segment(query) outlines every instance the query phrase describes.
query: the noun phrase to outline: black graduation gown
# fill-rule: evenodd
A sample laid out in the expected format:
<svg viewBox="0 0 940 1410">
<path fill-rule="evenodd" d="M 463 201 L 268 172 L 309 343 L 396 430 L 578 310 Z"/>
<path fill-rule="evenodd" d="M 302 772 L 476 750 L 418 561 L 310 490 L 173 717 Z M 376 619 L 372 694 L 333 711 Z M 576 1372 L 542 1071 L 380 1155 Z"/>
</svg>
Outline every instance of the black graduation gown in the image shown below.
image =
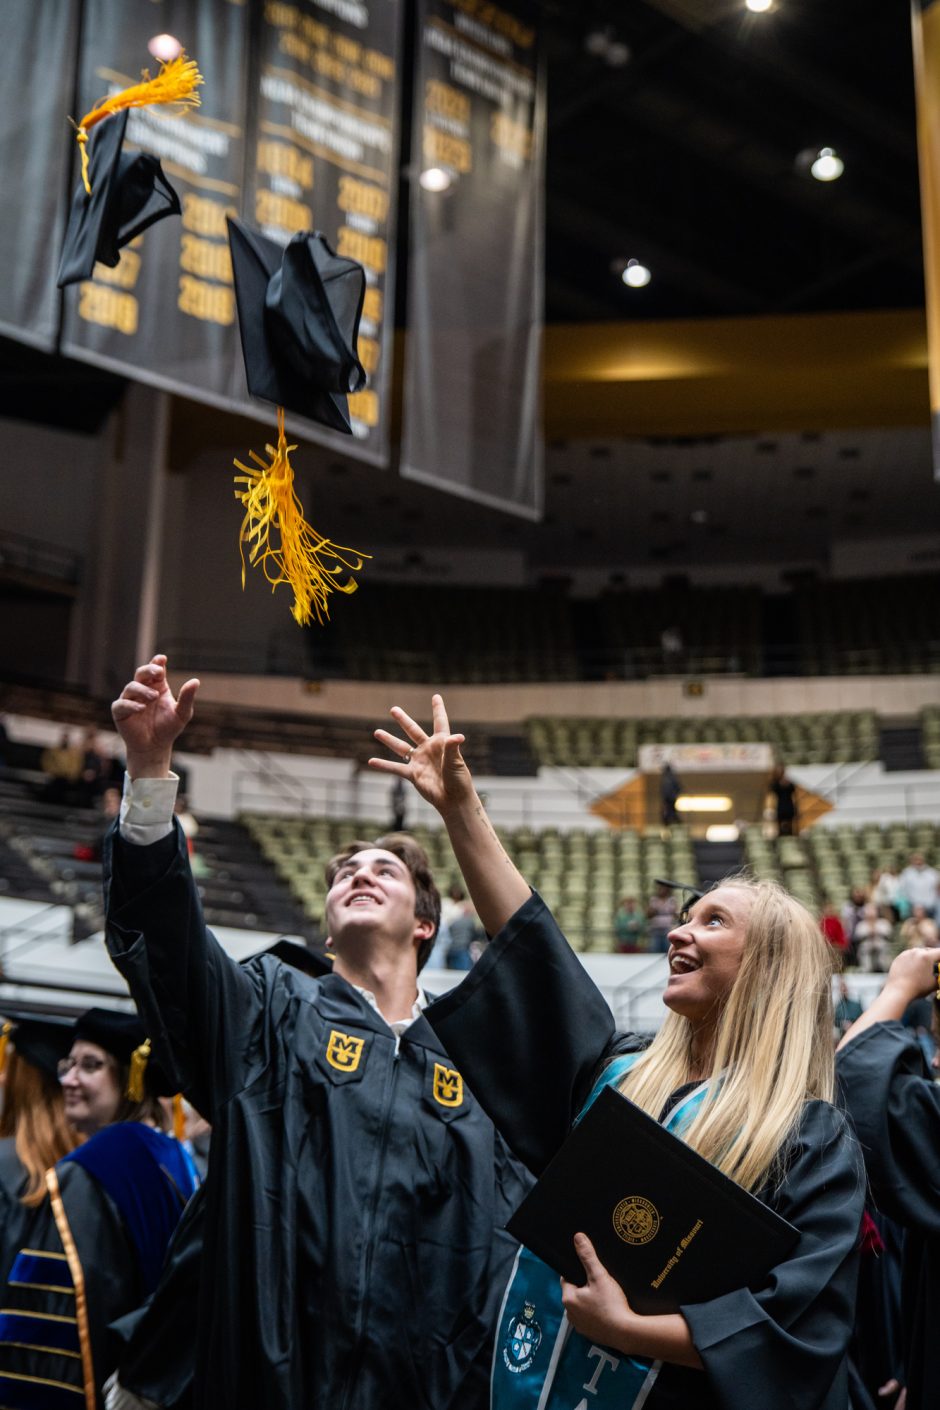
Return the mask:
<svg viewBox="0 0 940 1410">
<path fill-rule="evenodd" d="M 779 1183 L 760 1192 L 761 1199 L 800 1229 L 801 1238 L 788 1259 L 771 1271 L 764 1286 L 753 1292 L 746 1289 L 682 1309 L 706 1372 L 665 1365 L 646 1403 L 647 1410 L 682 1407 L 686 1410 L 752 1410 L 845 1410 L 848 1395 L 846 1353 L 853 1323 L 857 1274 L 857 1242 L 865 1195 L 860 1153 L 844 1118 L 830 1103 L 807 1102 Z M 536 1172 L 543 1169 L 567 1134 L 597 1074 L 613 1054 L 637 1044 L 616 1035 L 611 1012 L 538 896 L 533 895 L 508 922 L 463 982 L 428 1008 L 427 1018 L 514 1151 Z"/>
<path fill-rule="evenodd" d="M 423 1016 L 396 1043 L 391 1030 L 355 989 L 336 975 L 313 979 L 267 955 L 240 966 L 229 959 L 204 925 L 181 830 L 175 835 L 147 847 L 136 847 L 109 833 L 105 850 L 107 941 L 115 963 L 127 980 L 157 1051 L 168 1054 L 187 1096 L 213 1125 L 212 1154 L 206 1186 L 204 1257 L 196 1329 L 195 1407 L 242 1410 L 470 1410 L 485 1406 L 493 1328 L 516 1245 L 501 1228 L 531 1183 L 470 1093 Z"/>
<path fill-rule="evenodd" d="M 6 1277 L 11 1259 L 20 1246 L 20 1233 L 28 1218 L 30 1211 L 20 1203 L 20 1197 L 26 1185 L 27 1173 L 16 1153 L 15 1137 L 0 1138 L 0 1280 Z"/>
<path fill-rule="evenodd" d="M 860 1140 L 876 1206 L 905 1229 L 902 1269 L 901 1308 L 908 1410 L 935 1410 L 940 1403 L 940 1365 L 936 1353 L 936 1337 L 940 1319 L 940 1088 L 930 1077 L 917 1037 L 898 1022 L 876 1024 L 862 1032 L 837 1054 L 837 1071 L 843 1098 Z"/>
</svg>

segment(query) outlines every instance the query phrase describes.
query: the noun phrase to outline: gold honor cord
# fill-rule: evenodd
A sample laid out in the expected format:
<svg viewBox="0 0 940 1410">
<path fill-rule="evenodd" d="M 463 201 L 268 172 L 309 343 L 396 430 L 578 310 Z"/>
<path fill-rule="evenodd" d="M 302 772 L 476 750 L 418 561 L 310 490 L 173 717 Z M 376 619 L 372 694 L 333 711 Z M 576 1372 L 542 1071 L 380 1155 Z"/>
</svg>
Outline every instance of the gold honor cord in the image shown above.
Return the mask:
<svg viewBox="0 0 940 1410">
<path fill-rule="evenodd" d="M 49 1195 L 54 1218 L 73 1280 L 76 1300 L 76 1318 L 81 1354 L 86 1410 L 96 1410 L 97 1401 L 83 1269 L 63 1205 L 55 1167 L 46 1171 L 45 1180 Z"/>
<path fill-rule="evenodd" d="M 89 162 L 87 153 L 88 129 L 110 115 L 128 108 L 174 103 L 190 107 L 200 107 L 200 97 L 195 91 L 204 81 L 196 63 L 181 53 L 176 59 L 161 64 L 160 71 L 152 80 L 147 70 L 143 70 L 141 82 L 100 100 L 76 125 L 76 138 L 80 147 L 83 183 L 87 194 L 92 195 L 88 173 Z"/>
<path fill-rule="evenodd" d="M 245 545 L 249 545 L 248 562 L 253 566 L 260 564 L 273 589 L 284 583 L 295 592 L 291 613 L 300 626 L 309 625 L 314 617 L 321 626 L 329 617 L 328 595 L 336 591 L 350 595 L 359 587 L 354 576 L 340 582 L 341 575 L 359 572 L 370 554 L 331 543 L 306 522 L 302 505 L 296 493 L 289 453 L 298 447 L 286 443 L 283 407 L 277 410 L 278 446 L 267 445 L 268 463 L 253 451 L 248 452 L 258 469 L 234 461 L 236 467 L 244 473 L 235 477 L 235 496 L 246 509 L 239 535 L 243 590 L 246 582 Z M 279 535 L 279 545 L 271 543 L 272 529 Z"/>
</svg>

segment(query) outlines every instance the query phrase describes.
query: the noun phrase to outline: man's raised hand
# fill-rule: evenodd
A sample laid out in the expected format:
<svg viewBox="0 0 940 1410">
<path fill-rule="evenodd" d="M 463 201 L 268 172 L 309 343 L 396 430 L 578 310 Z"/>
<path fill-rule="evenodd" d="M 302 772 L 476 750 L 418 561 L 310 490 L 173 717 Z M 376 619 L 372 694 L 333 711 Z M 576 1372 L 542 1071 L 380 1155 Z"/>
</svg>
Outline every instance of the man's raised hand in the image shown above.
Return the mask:
<svg viewBox="0 0 940 1410">
<path fill-rule="evenodd" d="M 128 773 L 132 779 L 142 777 L 164 777 L 169 773 L 174 742 L 192 717 L 196 693 L 199 687 L 198 679 L 190 679 L 180 689 L 175 699 L 166 678 L 166 656 L 158 653 L 148 663 L 137 668 L 133 679 L 112 704 L 112 716 L 116 727 L 126 746 Z"/>
</svg>

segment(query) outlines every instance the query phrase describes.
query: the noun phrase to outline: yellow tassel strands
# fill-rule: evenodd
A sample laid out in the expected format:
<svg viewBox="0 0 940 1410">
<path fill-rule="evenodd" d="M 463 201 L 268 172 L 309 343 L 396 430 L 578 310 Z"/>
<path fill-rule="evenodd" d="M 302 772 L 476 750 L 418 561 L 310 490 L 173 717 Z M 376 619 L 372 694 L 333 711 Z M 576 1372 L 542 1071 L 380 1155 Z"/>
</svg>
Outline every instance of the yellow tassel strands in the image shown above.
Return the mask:
<svg viewBox="0 0 940 1410">
<path fill-rule="evenodd" d="M 184 1141 L 186 1125 L 186 1116 L 182 1094 L 177 1092 L 172 1098 L 173 1132 L 175 1139 L 180 1142 Z"/>
<path fill-rule="evenodd" d="M 302 505 L 294 489 L 294 477 L 288 454 L 297 447 L 286 443 L 283 408 L 278 407 L 278 446 L 266 445 L 269 463 L 252 451 L 248 453 L 258 469 L 234 461 L 241 474 L 235 477 L 236 495 L 246 509 L 238 540 L 242 564 L 242 588 L 246 580 L 245 545 L 249 545 L 249 564 L 260 564 L 273 590 L 282 583 L 290 585 L 295 595 L 291 613 L 301 627 L 310 624 L 314 617 L 321 626 L 329 617 L 328 596 L 335 591 L 350 595 L 359 587 L 354 577 L 339 581 L 344 572 L 359 572 L 370 555 L 335 544 L 319 535 L 305 520 Z M 279 545 L 271 543 L 272 529 L 279 535 Z"/>
<path fill-rule="evenodd" d="M 80 146 L 83 183 L 87 194 L 91 194 L 88 172 L 89 162 L 87 152 L 88 129 L 113 113 L 129 108 L 174 103 L 196 108 L 201 104 L 196 89 L 204 81 L 195 61 L 186 58 L 185 54 L 180 54 L 176 59 L 163 63 L 157 76 L 151 79 L 147 70 L 142 71 L 142 81 L 100 101 L 77 123 L 76 138 Z"/>
<path fill-rule="evenodd" d="M 131 1056 L 126 1093 L 127 1098 L 133 1102 L 138 1103 L 143 1100 L 145 1093 L 144 1078 L 151 1051 L 151 1043 L 149 1038 L 134 1050 Z"/>
<path fill-rule="evenodd" d="M 0 1030 L 0 1078 L 5 1074 L 9 1040 L 13 1030 L 13 1026 L 9 1021 L 4 1021 Z"/>
</svg>

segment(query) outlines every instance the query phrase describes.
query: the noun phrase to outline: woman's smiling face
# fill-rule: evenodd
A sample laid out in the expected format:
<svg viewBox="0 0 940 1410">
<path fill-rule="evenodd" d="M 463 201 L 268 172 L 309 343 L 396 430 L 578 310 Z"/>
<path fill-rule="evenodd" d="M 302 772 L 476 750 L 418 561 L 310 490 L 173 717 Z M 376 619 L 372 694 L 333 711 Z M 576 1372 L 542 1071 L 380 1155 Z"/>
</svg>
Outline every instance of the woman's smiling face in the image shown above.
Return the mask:
<svg viewBox="0 0 940 1410">
<path fill-rule="evenodd" d="M 662 1000 L 670 1009 L 695 1023 L 718 1015 L 737 977 L 743 956 L 747 924 L 753 902 L 752 894 L 745 888 L 723 886 L 709 892 L 694 904 L 686 921 L 669 932 L 669 978 Z"/>
</svg>

